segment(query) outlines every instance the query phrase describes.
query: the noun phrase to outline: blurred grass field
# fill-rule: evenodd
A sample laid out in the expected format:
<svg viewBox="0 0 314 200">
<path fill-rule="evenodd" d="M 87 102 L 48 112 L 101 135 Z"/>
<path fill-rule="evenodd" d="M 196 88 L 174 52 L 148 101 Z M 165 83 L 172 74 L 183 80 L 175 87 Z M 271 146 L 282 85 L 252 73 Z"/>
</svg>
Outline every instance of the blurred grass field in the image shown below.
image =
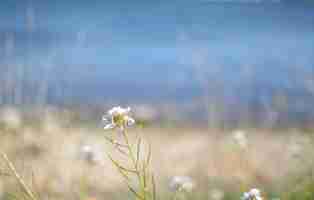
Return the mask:
<svg viewBox="0 0 314 200">
<path fill-rule="evenodd" d="M 180 197 L 186 199 L 240 199 L 241 193 L 254 186 L 260 188 L 267 199 L 300 199 L 309 200 L 314 198 L 314 135 L 294 129 L 286 130 L 263 130 L 259 129 L 217 130 L 201 127 L 177 125 L 172 127 L 159 124 L 155 126 L 138 126 L 129 130 L 130 137 L 136 133 L 140 134 L 151 143 L 153 155 L 153 167 L 157 181 L 158 194 L 160 199 L 170 199 L 172 194 L 169 188 L 169 182 L 173 176 L 188 176 L 192 178 L 195 184 L 191 194 Z M 115 133 L 111 132 L 104 132 L 101 125 L 79 122 L 73 113 L 56 111 L 35 112 L 27 115 L 22 113 L 15 109 L 11 108 L 1 111 L 1 151 L 6 152 L 26 181 L 38 192 L 41 199 L 128 199 L 129 194 L 121 178 L 104 152 L 114 152 L 103 137 Z M 10 195 L 19 193 L 17 185 L 13 178 L 6 175 L 6 167 L 2 161 L 0 167 L 3 174 L 0 180 L 0 199 L 12 199 Z M 117 140 L 122 136 L 116 135 Z"/>
<path fill-rule="evenodd" d="M 126 200 L 154 200 L 156 182 L 158 200 L 314 200 L 314 22 L 313 1 L 275 0 L 216 0 L 146 1 L 82 1 L 2 0 L 0 7 L 0 200 Z M 110 130 L 104 131 L 103 115 L 109 106 L 121 105 L 115 115 L 109 112 L 106 126 L 120 129 L 120 133 Z M 261 192 L 262 199 L 257 195 L 241 198 L 251 190 Z M 187 182 L 185 192 L 177 182 Z M 124 145 L 124 158 L 119 144 Z M 128 108 L 123 106 L 132 106 L 132 114 Z M 126 167 L 122 173 L 120 165 Z"/>
</svg>

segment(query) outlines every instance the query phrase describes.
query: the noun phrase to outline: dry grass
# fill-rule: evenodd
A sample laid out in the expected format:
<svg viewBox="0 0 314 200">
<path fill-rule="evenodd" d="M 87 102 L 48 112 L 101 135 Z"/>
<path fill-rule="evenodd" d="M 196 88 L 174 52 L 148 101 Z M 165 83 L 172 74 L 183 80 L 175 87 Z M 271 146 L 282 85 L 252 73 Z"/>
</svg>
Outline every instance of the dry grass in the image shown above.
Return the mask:
<svg viewBox="0 0 314 200">
<path fill-rule="evenodd" d="M 167 181 L 174 175 L 188 175 L 193 177 L 202 190 L 208 190 L 213 187 L 211 183 L 221 183 L 228 188 L 246 189 L 250 186 L 270 187 L 274 186 L 274 190 L 280 189 L 289 178 L 304 173 L 313 166 L 313 141 L 310 136 L 295 131 L 275 132 L 252 130 L 246 130 L 248 143 L 246 148 L 242 148 L 235 142 L 231 132 L 214 131 L 192 127 L 190 128 L 132 128 L 129 134 L 140 132 L 152 145 L 154 171 L 157 177 L 159 191 L 168 191 Z M 41 195 L 42 199 L 49 197 L 53 199 L 80 198 L 99 198 L 105 195 L 109 196 L 113 199 L 118 199 L 122 197 L 115 191 L 125 191 L 122 180 L 104 153 L 112 150 L 102 135 L 110 133 L 103 132 L 101 128 L 89 128 L 83 124 L 64 127 L 58 119 L 49 118 L 48 122 L 42 121 L 40 126 L 35 126 L 24 124 L 17 127 L 7 127 L 2 124 L 0 144 L 2 151 L 6 152 L 13 161 L 27 182 L 31 184 Z M 15 191 L 15 182 L 10 178 L 6 177 L 0 180 L 2 196 L 8 191 Z M 85 152 L 84 147 L 88 146 L 90 151 Z M 1 163 L 1 169 L 5 169 L 5 165 Z M 35 176 L 32 176 L 32 170 Z"/>
</svg>

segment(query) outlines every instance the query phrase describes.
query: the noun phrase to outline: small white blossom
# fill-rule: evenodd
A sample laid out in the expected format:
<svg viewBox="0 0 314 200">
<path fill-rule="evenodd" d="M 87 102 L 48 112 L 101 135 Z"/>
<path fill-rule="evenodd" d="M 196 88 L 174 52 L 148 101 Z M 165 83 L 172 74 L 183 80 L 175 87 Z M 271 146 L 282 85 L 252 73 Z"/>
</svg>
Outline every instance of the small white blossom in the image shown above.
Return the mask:
<svg viewBox="0 0 314 200">
<path fill-rule="evenodd" d="M 262 198 L 259 190 L 255 188 L 252 189 L 248 192 L 244 192 L 244 193 L 241 199 L 244 200 L 262 200 Z"/>
<path fill-rule="evenodd" d="M 232 137 L 236 144 L 240 146 L 240 147 L 245 149 L 245 147 L 246 149 L 248 145 L 248 141 L 246 132 L 241 130 L 237 130 L 233 132 L 232 133 Z"/>
<path fill-rule="evenodd" d="M 110 124 L 105 125 L 104 128 L 106 130 L 112 129 L 116 127 L 115 125 L 110 123 Z"/>
<path fill-rule="evenodd" d="M 260 196 L 260 191 L 258 189 L 254 188 L 252 189 L 251 189 L 249 193 L 253 196 Z"/>
<path fill-rule="evenodd" d="M 195 185 L 195 184 L 191 177 L 185 176 L 174 176 L 170 181 L 170 182 L 169 186 L 172 191 L 181 191 L 190 192 L 194 189 Z"/>
<path fill-rule="evenodd" d="M 126 119 L 126 122 L 127 126 L 131 126 L 135 124 L 135 120 L 133 118 L 129 117 Z"/>
<path fill-rule="evenodd" d="M 101 156 L 100 149 L 99 151 L 96 147 L 89 145 L 84 145 L 80 147 L 80 149 L 79 153 L 80 159 L 84 160 L 89 163 L 92 164 L 100 163 L 102 159 Z"/>
<path fill-rule="evenodd" d="M 244 192 L 242 198 L 242 200 L 249 200 L 250 198 L 250 194 L 248 192 Z"/>
<path fill-rule="evenodd" d="M 1 110 L 0 111 L 0 122 L 1 122 L 6 126 L 11 129 L 17 129 L 21 127 L 23 120 L 22 122 L 22 117 L 20 112 L 16 109 L 12 107 L 8 107 Z"/>
<path fill-rule="evenodd" d="M 118 107 L 114 107 L 107 112 L 107 115 L 103 116 L 103 121 L 107 123 L 104 127 L 105 130 L 113 129 L 118 127 L 119 128 L 123 129 L 127 126 L 131 126 L 135 124 L 135 120 L 131 117 L 130 116 L 130 111 L 131 111 L 130 107 L 124 108 L 123 108 L 119 106 Z"/>
<path fill-rule="evenodd" d="M 225 196 L 224 191 L 223 191 L 218 188 L 213 188 L 215 189 L 211 189 L 209 192 L 209 200 L 222 200 L 224 197 Z"/>
<path fill-rule="evenodd" d="M 108 114 L 112 116 L 122 115 L 126 115 L 129 114 L 130 110 L 131 111 L 130 107 L 124 108 L 123 108 L 119 106 L 118 107 L 114 107 L 108 111 Z"/>
</svg>

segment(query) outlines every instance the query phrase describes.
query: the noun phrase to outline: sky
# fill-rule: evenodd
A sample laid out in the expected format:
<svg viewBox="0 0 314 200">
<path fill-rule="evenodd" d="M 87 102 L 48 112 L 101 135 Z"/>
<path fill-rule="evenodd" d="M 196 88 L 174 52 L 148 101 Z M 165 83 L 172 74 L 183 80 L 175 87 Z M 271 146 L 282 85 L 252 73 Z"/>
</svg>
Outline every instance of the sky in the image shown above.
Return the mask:
<svg viewBox="0 0 314 200">
<path fill-rule="evenodd" d="M 226 92 L 233 93 L 241 88 L 248 92 L 250 87 L 283 88 L 299 88 L 302 84 L 299 80 L 305 75 L 313 72 L 314 56 L 314 15 L 312 2 L 298 3 L 286 0 L 195 0 L 153 1 L 90 1 L 68 0 L 42 1 L 36 0 L 30 1 L 4 0 L 0 6 L 0 55 L 3 65 L 24 66 L 29 71 L 28 76 L 37 79 L 42 78 L 42 72 L 46 73 L 52 85 L 63 80 L 69 83 L 71 92 L 81 97 L 106 96 L 101 90 L 109 91 L 120 99 L 118 91 L 131 86 L 134 92 L 126 91 L 125 96 L 136 95 L 140 97 L 161 99 L 170 98 L 188 98 L 194 95 L 201 95 L 201 83 L 217 82 Z"/>
</svg>

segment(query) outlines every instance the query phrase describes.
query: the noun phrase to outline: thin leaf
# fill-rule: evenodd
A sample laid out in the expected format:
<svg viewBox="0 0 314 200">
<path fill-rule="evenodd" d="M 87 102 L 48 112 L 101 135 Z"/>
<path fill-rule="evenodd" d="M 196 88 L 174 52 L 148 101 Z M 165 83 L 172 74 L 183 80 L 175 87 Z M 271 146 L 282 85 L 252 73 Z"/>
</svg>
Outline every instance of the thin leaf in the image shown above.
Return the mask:
<svg viewBox="0 0 314 200">
<path fill-rule="evenodd" d="M 143 172 L 143 185 L 145 189 L 147 184 L 145 183 L 147 182 L 146 179 L 146 171 L 144 167 Z"/>
<path fill-rule="evenodd" d="M 122 166 L 123 165 L 121 165 L 110 156 L 109 157 L 110 159 L 116 167 L 122 169 L 120 170 L 126 171 L 131 173 L 135 173 L 136 175 L 137 171 L 136 170 L 132 170 Z"/>
<path fill-rule="evenodd" d="M 118 146 L 115 148 L 122 154 L 128 157 L 129 157 L 129 154 L 122 149 Z"/>
<path fill-rule="evenodd" d="M 140 158 L 141 143 L 141 139 L 139 136 L 137 143 L 137 148 L 136 163 L 136 168 L 138 168 L 138 166 Z"/>
<path fill-rule="evenodd" d="M 127 180 L 129 180 L 130 179 L 126 172 L 122 170 L 121 169 L 118 165 L 116 165 L 117 162 L 113 160 L 111 156 L 108 154 L 107 155 L 111 161 L 116 167 L 122 176 Z"/>
<path fill-rule="evenodd" d="M 103 137 L 109 142 L 115 146 L 123 147 L 126 148 L 127 146 L 116 141 L 111 138 L 110 138 L 106 136 Z"/>
<path fill-rule="evenodd" d="M 155 181 L 154 174 L 152 174 L 152 182 L 153 196 L 153 200 L 156 200 L 157 199 L 156 190 L 156 185 Z"/>
<path fill-rule="evenodd" d="M 127 185 L 129 190 L 138 198 L 144 200 L 146 199 L 139 194 L 129 185 Z"/>
<path fill-rule="evenodd" d="M 145 166 L 146 166 L 146 169 L 148 167 L 151 160 L 151 146 L 149 143 L 148 148 L 149 146 L 148 153 Z"/>
</svg>

